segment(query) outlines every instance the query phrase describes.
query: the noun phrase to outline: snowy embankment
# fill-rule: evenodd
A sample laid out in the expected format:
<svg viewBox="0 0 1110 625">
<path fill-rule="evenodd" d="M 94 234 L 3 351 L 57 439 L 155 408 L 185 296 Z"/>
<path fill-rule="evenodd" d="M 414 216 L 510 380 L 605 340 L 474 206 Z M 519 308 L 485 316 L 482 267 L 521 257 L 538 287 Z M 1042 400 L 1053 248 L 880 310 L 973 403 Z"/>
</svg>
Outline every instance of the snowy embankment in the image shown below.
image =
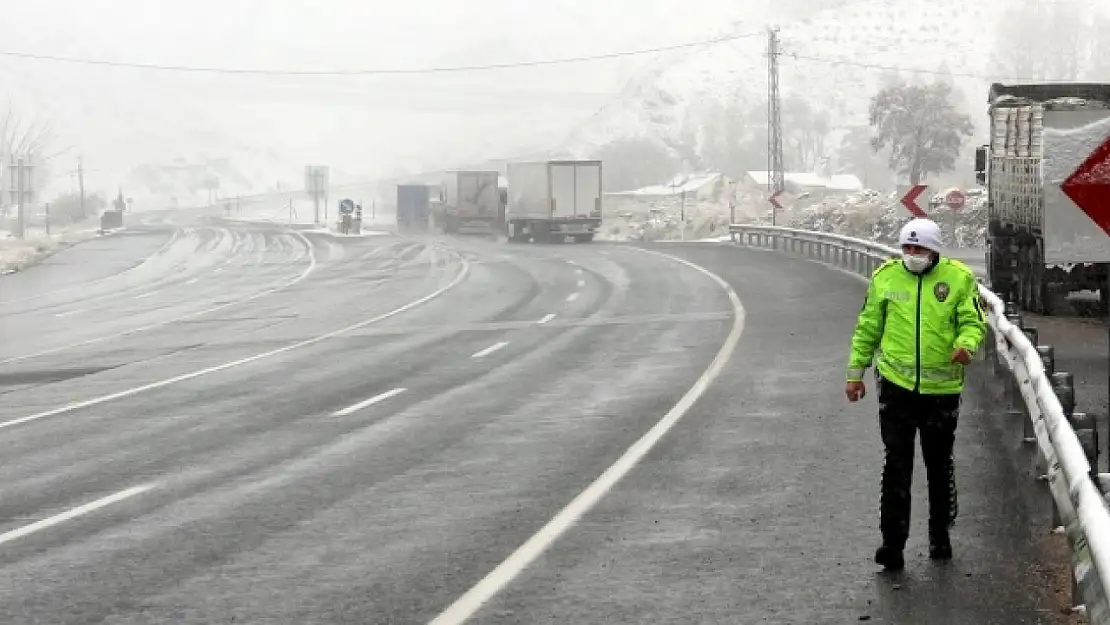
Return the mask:
<svg viewBox="0 0 1110 625">
<path fill-rule="evenodd" d="M 682 200 L 674 197 L 643 198 L 607 197 L 600 239 L 620 241 L 661 240 L 716 241 L 727 235 L 731 214 L 727 199 L 706 198 Z M 794 201 L 786 200 L 784 209 L 776 216 L 775 225 L 844 235 L 889 244 L 896 243 L 899 229 L 911 216 L 894 193 L 884 195 L 874 191 L 864 191 L 858 193 L 833 195 L 817 200 L 801 199 Z M 987 222 L 985 196 L 971 195 L 962 209 L 955 212 L 943 205 L 926 208 L 927 213 L 941 226 L 947 248 L 979 248 L 984 245 Z M 736 223 L 772 225 L 770 207 L 760 193 L 748 193 L 738 198 L 735 216 Z"/>
<path fill-rule="evenodd" d="M 52 228 L 49 234 L 40 226 L 28 227 L 23 238 L 16 237 L 11 230 L 0 228 L 0 275 L 21 271 L 60 250 L 93 238 L 98 237 L 99 220 L 91 220 L 85 222 L 69 224 Z"/>
</svg>

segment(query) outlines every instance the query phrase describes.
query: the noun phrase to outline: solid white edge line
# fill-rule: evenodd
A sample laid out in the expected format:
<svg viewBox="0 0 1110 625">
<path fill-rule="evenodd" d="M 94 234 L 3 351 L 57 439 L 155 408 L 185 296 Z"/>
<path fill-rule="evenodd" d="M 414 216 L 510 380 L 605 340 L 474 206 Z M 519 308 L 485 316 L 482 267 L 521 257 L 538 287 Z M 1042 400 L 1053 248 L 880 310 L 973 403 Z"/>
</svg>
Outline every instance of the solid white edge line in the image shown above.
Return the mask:
<svg viewBox="0 0 1110 625">
<path fill-rule="evenodd" d="M 153 291 L 149 291 L 139 295 L 134 296 L 134 299 L 140 299 L 150 297 L 157 294 L 161 292 L 161 288 Z"/>
<path fill-rule="evenodd" d="M 458 285 L 465 278 L 469 271 L 469 264 L 463 258 L 461 271 L 449 284 L 421 298 L 381 315 L 302 341 L 244 358 L 117 392 L 70 404 L 57 408 L 6 421 L 0 422 L 1 429 L 57 415 L 127 397 L 207 375 L 260 360 L 321 342 L 381 321 L 416 307 L 441 295 Z"/>
<path fill-rule="evenodd" d="M 59 318 L 71 316 L 85 311 L 88 309 L 86 308 L 82 308 L 60 313 L 56 313 L 54 316 Z"/>
<path fill-rule="evenodd" d="M 549 313 L 542 318 L 536 323 L 541 324 L 545 324 L 554 319 L 556 315 L 552 313 Z"/>
<path fill-rule="evenodd" d="M 743 331 L 745 319 L 745 311 L 735 291 L 721 278 L 703 267 L 680 258 L 654 251 L 632 248 L 647 253 L 659 255 L 690 267 L 713 279 L 725 290 L 734 309 L 734 319 L 732 327 L 716 357 L 686 394 L 649 430 L 628 449 L 621 457 L 532 536 L 481 580 L 430 622 L 430 625 L 455 625 L 463 623 L 477 612 L 481 607 L 509 584 L 585 514 L 595 506 L 662 438 L 688 411 L 720 373 L 731 357 Z"/>
<path fill-rule="evenodd" d="M 253 294 L 244 298 L 177 317 L 117 333 L 99 336 L 95 338 L 37 352 L 0 360 L 0 365 L 27 360 L 105 341 L 135 334 L 210 314 L 272 294 L 293 286 L 307 278 L 317 267 L 314 244 L 306 237 L 298 232 L 293 232 L 294 236 L 301 238 L 307 246 L 309 257 L 309 266 L 300 274 L 289 281 Z"/>
<path fill-rule="evenodd" d="M 408 389 L 402 388 L 395 388 L 340 410 L 333 413 L 333 416 L 346 416 L 367 407 L 405 392 Z"/>
<path fill-rule="evenodd" d="M 481 358 L 491 354 L 507 346 L 509 343 L 505 341 L 501 341 L 475 353 L 470 357 L 473 359 Z"/>
<path fill-rule="evenodd" d="M 579 293 L 576 292 L 571 294 L 566 298 L 567 303 L 568 302 L 572 302 L 576 300 L 579 296 Z"/>
<path fill-rule="evenodd" d="M 121 501 L 152 489 L 156 485 L 152 483 L 132 487 L 82 505 L 64 512 L 7 532 L 0 534 L 0 544 L 7 543 L 40 530 L 45 529 Z"/>
</svg>

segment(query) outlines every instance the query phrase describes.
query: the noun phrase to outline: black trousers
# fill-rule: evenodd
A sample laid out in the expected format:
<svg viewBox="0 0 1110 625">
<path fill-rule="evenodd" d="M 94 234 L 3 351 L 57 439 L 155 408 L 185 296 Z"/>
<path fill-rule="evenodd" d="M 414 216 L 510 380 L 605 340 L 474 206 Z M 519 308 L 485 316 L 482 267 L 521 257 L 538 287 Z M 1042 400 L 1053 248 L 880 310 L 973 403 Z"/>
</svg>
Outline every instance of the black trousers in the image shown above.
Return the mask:
<svg viewBox="0 0 1110 625">
<path fill-rule="evenodd" d="M 922 453 L 928 481 L 930 537 L 946 537 L 956 518 L 958 511 L 953 452 L 960 402 L 960 395 L 923 395 L 903 388 L 881 378 L 878 382 L 880 429 L 885 451 L 881 490 L 880 529 L 885 543 L 899 548 L 903 547 L 910 532 L 911 492 L 916 433 L 920 430 Z"/>
</svg>

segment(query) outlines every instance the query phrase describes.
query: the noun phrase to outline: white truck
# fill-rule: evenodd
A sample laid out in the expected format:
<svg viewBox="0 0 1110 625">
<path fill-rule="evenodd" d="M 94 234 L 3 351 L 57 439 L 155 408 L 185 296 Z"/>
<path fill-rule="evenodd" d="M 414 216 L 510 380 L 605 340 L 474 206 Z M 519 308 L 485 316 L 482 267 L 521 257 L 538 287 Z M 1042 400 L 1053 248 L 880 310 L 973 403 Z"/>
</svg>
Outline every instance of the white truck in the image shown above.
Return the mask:
<svg viewBox="0 0 1110 625">
<path fill-rule="evenodd" d="M 507 168 L 508 189 L 505 223 L 507 237 L 511 241 L 530 241 L 540 242 L 572 238 L 577 242 L 591 242 L 602 223 L 602 162 L 597 160 L 554 160 L 550 161 L 508 163 Z"/>
<path fill-rule="evenodd" d="M 443 187 L 444 193 L 444 232 L 450 234 L 466 234 L 495 235 L 499 230 L 498 218 L 500 205 L 500 195 L 498 185 L 499 171 L 448 171 Z"/>
<path fill-rule="evenodd" d="M 1044 140 L 1046 131 L 1075 128 L 1095 120 L 1110 117 L 1110 84 L 1061 83 L 996 85 L 990 86 L 988 111 L 991 143 L 976 149 L 976 180 L 988 188 L 987 268 L 991 287 L 1026 310 L 1048 315 L 1066 315 L 1075 313 L 1068 294 L 1087 291 L 1105 292 L 1108 270 L 1107 263 L 1064 262 L 1054 258 L 1062 231 L 1046 232 L 1045 221 L 1063 222 L 1062 208 L 1046 190 L 1045 165 L 1047 159 L 1060 158 Z M 1077 239 L 1088 231 L 1097 230 L 1088 221 L 1080 220 L 1073 229 Z M 1107 297 L 1102 295 L 1100 305 L 1103 312 L 1107 311 Z"/>
</svg>

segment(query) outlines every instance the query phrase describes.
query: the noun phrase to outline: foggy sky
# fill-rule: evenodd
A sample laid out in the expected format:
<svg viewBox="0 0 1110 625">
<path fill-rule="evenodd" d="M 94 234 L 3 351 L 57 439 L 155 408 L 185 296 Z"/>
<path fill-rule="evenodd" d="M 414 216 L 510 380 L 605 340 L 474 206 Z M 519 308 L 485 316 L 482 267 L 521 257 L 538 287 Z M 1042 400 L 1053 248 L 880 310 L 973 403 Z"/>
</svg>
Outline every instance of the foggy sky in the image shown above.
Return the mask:
<svg viewBox="0 0 1110 625">
<path fill-rule="evenodd" d="M 353 176 L 377 175 L 395 170 L 543 147 L 557 141 L 616 94 L 635 69 L 658 60 L 658 54 L 566 66 L 418 76 L 298 78 L 174 73 L 0 58 L 1 98 L 14 100 L 22 111 L 53 122 L 70 162 L 79 154 L 112 174 L 140 162 L 236 149 L 270 150 L 285 159 L 285 170 L 310 162 L 326 163 Z M 187 3 L 158 0 L 39 0 L 7 4 L 0 27 L 0 49 L 63 56 L 171 65 L 309 70 L 452 66 L 578 56 L 703 39 L 736 20 L 750 19 L 757 29 L 769 15 L 759 6 L 738 7 L 734 1 L 706 0 L 693 6 L 674 0 L 646 3 L 639 0 L 561 0 L 552 3 L 521 0 L 414 0 L 403 2 L 340 0 L 195 0 Z"/>
</svg>

